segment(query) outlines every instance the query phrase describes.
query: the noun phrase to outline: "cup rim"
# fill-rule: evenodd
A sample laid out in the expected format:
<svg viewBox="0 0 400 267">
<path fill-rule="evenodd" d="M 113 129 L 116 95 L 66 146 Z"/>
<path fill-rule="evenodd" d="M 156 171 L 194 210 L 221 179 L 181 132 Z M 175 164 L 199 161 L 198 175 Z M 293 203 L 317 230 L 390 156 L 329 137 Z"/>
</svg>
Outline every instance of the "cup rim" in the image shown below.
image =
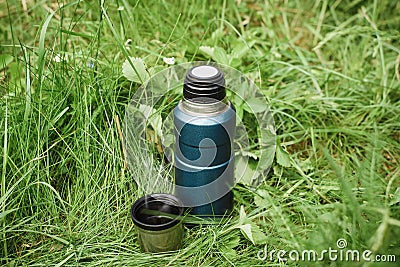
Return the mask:
<svg viewBox="0 0 400 267">
<path fill-rule="evenodd" d="M 176 225 L 180 222 L 180 218 L 184 212 L 184 207 L 182 202 L 175 196 L 170 194 L 160 193 L 156 193 L 154 194 L 149 194 L 142 197 L 135 201 L 131 208 L 130 213 L 132 219 L 134 224 L 138 227 L 142 229 L 154 231 L 159 231 L 163 230 L 168 229 Z M 165 223 L 157 224 L 149 224 L 142 221 L 138 218 L 137 214 L 147 201 L 158 201 L 163 202 L 171 206 L 178 208 L 179 214 L 176 215 L 176 217 Z"/>
</svg>

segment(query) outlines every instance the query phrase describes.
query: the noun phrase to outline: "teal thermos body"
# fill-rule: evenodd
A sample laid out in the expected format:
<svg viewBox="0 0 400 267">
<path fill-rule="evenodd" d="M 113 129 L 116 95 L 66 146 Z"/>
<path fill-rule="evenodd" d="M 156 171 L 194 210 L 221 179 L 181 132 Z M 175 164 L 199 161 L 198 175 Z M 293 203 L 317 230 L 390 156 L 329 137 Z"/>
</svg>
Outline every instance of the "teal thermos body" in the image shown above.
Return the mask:
<svg viewBox="0 0 400 267">
<path fill-rule="evenodd" d="M 222 216 L 231 210 L 233 205 L 233 197 L 232 188 L 234 184 L 234 159 L 233 140 L 235 132 L 236 116 L 234 106 L 226 99 L 225 77 L 219 69 L 210 65 L 202 65 L 190 68 L 186 75 L 183 87 L 183 98 L 174 109 L 174 131 L 176 142 L 174 151 L 175 171 L 175 193 L 185 206 L 190 208 L 192 214 L 200 216 Z"/>
</svg>

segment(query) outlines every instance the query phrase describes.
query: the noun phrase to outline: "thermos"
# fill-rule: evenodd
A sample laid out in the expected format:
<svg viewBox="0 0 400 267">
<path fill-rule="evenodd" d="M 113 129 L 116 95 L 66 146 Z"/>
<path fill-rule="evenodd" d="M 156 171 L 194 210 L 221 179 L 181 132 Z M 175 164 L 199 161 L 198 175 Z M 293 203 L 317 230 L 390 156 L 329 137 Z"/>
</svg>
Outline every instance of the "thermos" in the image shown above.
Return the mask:
<svg viewBox="0 0 400 267">
<path fill-rule="evenodd" d="M 183 98 L 174 109 L 174 132 L 176 140 L 174 157 L 175 165 L 175 194 L 183 203 L 185 207 L 189 207 L 192 214 L 207 217 L 212 217 L 224 215 L 232 209 L 233 203 L 233 194 L 231 190 L 234 184 L 234 159 L 233 140 L 235 131 L 236 117 L 234 106 L 226 99 L 225 80 L 223 73 L 216 67 L 209 65 L 201 65 L 190 68 L 186 75 L 183 87 Z"/>
</svg>

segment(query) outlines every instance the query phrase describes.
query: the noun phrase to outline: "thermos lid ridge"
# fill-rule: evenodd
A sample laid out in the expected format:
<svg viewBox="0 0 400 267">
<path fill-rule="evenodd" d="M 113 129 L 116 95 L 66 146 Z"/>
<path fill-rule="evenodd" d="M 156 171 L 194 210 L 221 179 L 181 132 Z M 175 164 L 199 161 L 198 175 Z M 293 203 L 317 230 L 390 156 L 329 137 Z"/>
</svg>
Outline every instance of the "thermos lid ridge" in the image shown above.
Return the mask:
<svg viewBox="0 0 400 267">
<path fill-rule="evenodd" d="M 194 102 L 205 103 L 211 103 L 216 101 L 220 101 L 224 99 L 226 94 L 225 91 L 225 81 L 224 76 L 221 71 L 217 68 L 213 66 L 209 65 L 201 65 L 190 68 L 187 73 L 184 81 L 183 92 L 184 99 L 189 100 Z"/>
</svg>

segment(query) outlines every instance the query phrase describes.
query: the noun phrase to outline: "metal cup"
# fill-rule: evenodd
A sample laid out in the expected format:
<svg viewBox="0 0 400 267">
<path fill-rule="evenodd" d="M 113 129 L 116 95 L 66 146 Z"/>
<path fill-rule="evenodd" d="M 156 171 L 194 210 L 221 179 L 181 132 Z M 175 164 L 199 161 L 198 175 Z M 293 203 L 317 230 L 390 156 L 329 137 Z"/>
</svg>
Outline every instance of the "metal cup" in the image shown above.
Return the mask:
<svg viewBox="0 0 400 267">
<path fill-rule="evenodd" d="M 131 216 L 138 233 L 138 240 L 143 252 L 162 252 L 178 250 L 182 246 L 183 232 L 183 228 L 181 220 L 184 212 L 184 208 L 182 202 L 173 195 L 157 193 L 155 194 L 146 195 L 138 200 L 132 205 L 131 212 Z"/>
</svg>

